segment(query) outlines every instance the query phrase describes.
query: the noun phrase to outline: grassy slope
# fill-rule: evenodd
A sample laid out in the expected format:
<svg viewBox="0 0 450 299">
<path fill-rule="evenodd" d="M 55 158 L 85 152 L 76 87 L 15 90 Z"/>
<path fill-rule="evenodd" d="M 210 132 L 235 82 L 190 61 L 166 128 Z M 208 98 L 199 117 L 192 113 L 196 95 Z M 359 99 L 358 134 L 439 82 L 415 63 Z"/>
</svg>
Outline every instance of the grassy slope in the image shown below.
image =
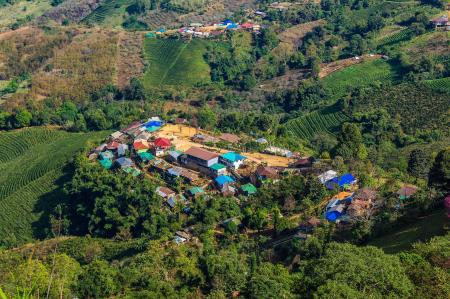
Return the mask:
<svg viewBox="0 0 450 299">
<path fill-rule="evenodd" d="M 206 50 L 207 41 L 196 39 L 188 42 L 179 40 L 165 39 L 146 39 L 144 45 L 145 57 L 149 65 L 142 81 L 146 87 L 157 87 L 163 85 L 180 85 L 189 86 L 199 82 L 210 82 L 210 70 L 208 65 L 205 61 L 203 56 Z"/>
<path fill-rule="evenodd" d="M 14 23 L 17 19 L 21 19 L 31 15 L 32 19 L 41 15 L 52 7 L 49 0 L 26 1 L 22 0 L 23 1 L 18 1 L 12 5 L 7 5 L 0 8 L 0 30 L 2 27 L 6 27 Z"/>
<path fill-rule="evenodd" d="M 443 78 L 432 80 L 427 80 L 423 83 L 427 86 L 434 90 L 450 92 L 450 77 L 446 77 L 448 78 Z"/>
<path fill-rule="evenodd" d="M 68 160 L 72 158 L 75 152 L 84 147 L 88 140 L 100 135 L 96 133 L 71 133 L 43 128 L 31 128 L 18 131 L 0 133 L 0 239 L 14 235 L 19 242 L 29 241 L 36 237 L 42 237 L 43 229 L 47 224 L 47 213 L 52 211 L 63 195 L 61 187 L 64 182 L 64 167 Z"/>
<path fill-rule="evenodd" d="M 370 242 L 368 245 L 376 246 L 382 248 L 387 253 L 397 253 L 401 251 L 410 249 L 414 242 L 427 240 L 434 236 L 444 234 L 444 225 L 449 222 L 446 218 L 446 216 L 442 210 L 428 216 L 420 218 L 414 223 L 401 228 L 394 232 L 383 236 Z"/>
<path fill-rule="evenodd" d="M 381 59 L 377 59 L 357 64 L 331 74 L 322 80 L 324 87 L 333 99 L 337 99 L 353 88 L 368 86 L 378 81 L 382 83 L 395 81 L 397 74 L 396 67 Z"/>
</svg>

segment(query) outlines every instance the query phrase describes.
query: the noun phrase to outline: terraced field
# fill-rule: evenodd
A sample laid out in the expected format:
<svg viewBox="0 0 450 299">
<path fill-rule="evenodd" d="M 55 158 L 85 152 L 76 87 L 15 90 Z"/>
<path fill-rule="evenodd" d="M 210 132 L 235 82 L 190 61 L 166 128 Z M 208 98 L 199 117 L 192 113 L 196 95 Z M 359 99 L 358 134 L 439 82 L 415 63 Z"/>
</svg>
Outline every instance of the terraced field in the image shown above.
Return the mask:
<svg viewBox="0 0 450 299">
<path fill-rule="evenodd" d="M 428 80 L 424 82 L 427 86 L 434 90 L 443 91 L 450 91 L 450 77 L 446 77 L 446 78 L 437 79 L 433 80 Z"/>
<path fill-rule="evenodd" d="M 106 1 L 82 21 L 82 23 L 97 23 L 95 24 L 107 23 L 111 25 L 119 25 L 123 19 L 122 15 L 126 12 L 125 11 L 126 7 L 132 3 L 132 0 L 113 0 L 109 1 Z"/>
<path fill-rule="evenodd" d="M 13 238 L 19 242 L 24 242 L 43 236 L 44 229 L 48 224 L 48 215 L 63 198 L 62 187 L 64 172 L 64 167 L 77 151 L 84 147 L 88 140 L 100 137 L 100 133 L 73 133 L 43 128 L 30 128 L 18 131 L 0 133 L 0 240 Z"/>
<path fill-rule="evenodd" d="M 154 87 L 158 87 L 163 85 L 186 86 L 191 86 L 199 82 L 210 82 L 210 70 L 208 65 L 204 59 L 204 55 L 206 51 L 207 41 L 196 39 L 190 41 L 186 41 L 171 39 L 146 39 L 144 43 L 144 48 L 145 58 L 148 63 L 148 67 L 142 79 L 144 86 L 149 88 Z"/>
<path fill-rule="evenodd" d="M 289 121 L 284 125 L 293 136 L 299 137 L 305 140 L 309 140 L 319 133 L 323 133 L 334 134 L 339 128 L 341 124 L 350 118 L 340 111 L 333 111 L 333 109 L 324 109 L 322 110 L 313 112 L 304 116 Z"/>
<path fill-rule="evenodd" d="M 394 33 L 393 34 L 380 39 L 378 42 L 378 48 L 389 46 L 393 46 L 405 41 L 411 40 L 414 35 L 413 36 L 413 32 L 410 28 L 406 28 Z"/>
<path fill-rule="evenodd" d="M 342 96 L 347 92 L 354 88 L 368 86 L 377 82 L 382 83 L 394 82 L 397 78 L 398 74 L 397 68 L 386 61 L 381 59 L 364 62 L 333 73 L 323 79 L 323 85 L 332 99 L 337 99 Z"/>
</svg>

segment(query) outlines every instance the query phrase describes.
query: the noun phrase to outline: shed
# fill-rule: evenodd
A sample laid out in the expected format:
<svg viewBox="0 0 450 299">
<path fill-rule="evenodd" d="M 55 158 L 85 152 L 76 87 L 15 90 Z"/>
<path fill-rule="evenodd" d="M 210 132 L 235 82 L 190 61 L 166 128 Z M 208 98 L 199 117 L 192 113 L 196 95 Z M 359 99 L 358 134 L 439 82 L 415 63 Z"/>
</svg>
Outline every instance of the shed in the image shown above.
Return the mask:
<svg viewBox="0 0 450 299">
<path fill-rule="evenodd" d="M 141 161 L 146 162 L 150 161 L 156 158 L 152 154 L 148 152 L 142 152 L 138 154 L 139 157 Z"/>
<path fill-rule="evenodd" d="M 121 137 L 123 134 L 122 132 L 118 131 L 115 132 L 110 135 L 113 139 L 117 139 Z"/>
<path fill-rule="evenodd" d="M 113 163 L 112 162 L 110 159 L 102 159 L 100 160 L 99 161 L 100 165 L 105 169 L 109 169 L 111 168 Z"/>
<path fill-rule="evenodd" d="M 203 194 L 206 192 L 200 187 L 193 187 L 189 189 L 189 194 L 195 197 L 196 196 L 198 196 Z"/>
<path fill-rule="evenodd" d="M 106 149 L 107 145 L 105 142 L 104 144 L 102 144 L 96 147 L 94 151 L 98 153 L 101 152 L 102 152 Z"/>
<path fill-rule="evenodd" d="M 140 175 L 141 174 L 141 170 L 138 169 L 134 167 L 127 167 L 123 168 L 123 171 L 127 173 L 133 175 L 131 176 L 136 177 Z"/>
<path fill-rule="evenodd" d="M 134 149 L 138 151 L 139 150 L 145 150 L 150 148 L 150 147 L 149 143 L 145 140 L 136 140 L 133 144 Z"/>
<path fill-rule="evenodd" d="M 241 139 L 240 137 L 234 134 L 226 133 L 222 133 L 218 138 L 223 141 L 225 141 L 231 143 L 236 143 L 240 141 Z"/>
<path fill-rule="evenodd" d="M 256 193 L 257 191 L 257 189 L 253 184 L 249 183 L 241 186 L 241 189 L 244 194 L 248 196 Z"/>
<path fill-rule="evenodd" d="M 129 167 L 133 166 L 133 161 L 130 159 L 125 157 L 121 157 L 116 160 L 116 163 L 119 164 L 120 167 L 123 168 Z"/>
<path fill-rule="evenodd" d="M 114 141 L 110 142 L 109 142 L 106 147 L 109 150 L 116 150 L 120 144 L 118 142 Z"/>
<path fill-rule="evenodd" d="M 418 191 L 418 187 L 410 185 L 405 185 L 397 191 L 397 195 L 398 195 L 400 200 L 404 200 L 407 199 L 413 195 Z"/>
<path fill-rule="evenodd" d="M 235 182 L 235 180 L 231 177 L 227 175 L 222 175 L 215 178 L 215 182 L 221 187 L 227 184 L 231 184 Z"/>
<path fill-rule="evenodd" d="M 355 201 L 356 200 L 359 200 L 364 201 L 373 202 L 376 200 L 377 196 L 377 192 L 368 188 L 364 187 L 364 188 L 359 189 L 355 192 L 353 197 Z"/>
<path fill-rule="evenodd" d="M 267 144 L 268 142 L 269 141 L 265 138 L 259 138 L 255 141 L 258 143 L 263 144 Z"/>
<path fill-rule="evenodd" d="M 179 162 L 179 160 L 180 156 L 184 153 L 178 150 L 172 150 L 168 152 L 168 159 L 173 162 Z"/>
<path fill-rule="evenodd" d="M 167 198 L 175 196 L 176 192 L 166 187 L 162 186 L 157 188 L 156 189 L 156 193 L 162 197 L 165 198 Z"/>
<path fill-rule="evenodd" d="M 331 190 L 335 189 L 336 185 L 339 188 L 346 188 L 351 185 L 355 184 L 357 180 L 356 179 L 352 174 L 348 173 L 341 176 L 337 177 L 336 177 L 326 182 L 326 187 Z"/>
<path fill-rule="evenodd" d="M 344 214 L 345 205 L 337 205 L 333 207 L 326 211 L 325 216 L 328 221 L 334 222 L 340 217 Z"/>
<path fill-rule="evenodd" d="M 337 177 L 337 172 L 333 170 L 329 170 L 319 175 L 318 178 L 321 183 L 324 184 L 328 181 L 336 177 Z"/>
<path fill-rule="evenodd" d="M 128 150 L 128 145 L 126 144 L 120 144 L 117 148 L 118 156 L 123 156 L 125 155 L 127 150 Z"/>
<path fill-rule="evenodd" d="M 279 176 L 278 171 L 274 168 L 267 166 L 266 166 L 261 165 L 257 167 L 256 174 L 258 178 L 258 179 L 263 180 L 270 179 L 275 180 L 279 178 Z"/>
<path fill-rule="evenodd" d="M 103 151 L 105 152 L 101 152 L 99 155 L 101 159 L 113 159 L 114 155 L 111 151 Z"/>
</svg>

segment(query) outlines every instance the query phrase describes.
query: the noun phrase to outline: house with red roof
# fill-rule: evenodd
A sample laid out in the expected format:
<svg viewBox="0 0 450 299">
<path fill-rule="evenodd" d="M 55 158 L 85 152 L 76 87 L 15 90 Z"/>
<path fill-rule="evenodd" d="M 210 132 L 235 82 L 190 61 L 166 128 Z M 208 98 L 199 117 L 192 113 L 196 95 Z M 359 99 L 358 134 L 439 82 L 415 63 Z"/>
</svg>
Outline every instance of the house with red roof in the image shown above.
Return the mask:
<svg viewBox="0 0 450 299">
<path fill-rule="evenodd" d="M 137 151 L 142 150 L 146 150 L 150 148 L 150 147 L 149 143 L 145 140 L 136 140 L 133 144 L 133 148 Z"/>
</svg>

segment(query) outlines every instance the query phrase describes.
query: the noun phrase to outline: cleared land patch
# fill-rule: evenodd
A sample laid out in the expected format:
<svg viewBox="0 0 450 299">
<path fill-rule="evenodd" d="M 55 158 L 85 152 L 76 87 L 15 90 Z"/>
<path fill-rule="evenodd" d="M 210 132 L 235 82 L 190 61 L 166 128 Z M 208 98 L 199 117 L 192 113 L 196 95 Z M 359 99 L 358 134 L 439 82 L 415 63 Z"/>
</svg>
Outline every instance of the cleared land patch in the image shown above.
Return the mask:
<svg viewBox="0 0 450 299">
<path fill-rule="evenodd" d="M 204 55 L 206 51 L 207 41 L 196 39 L 189 41 L 170 39 L 146 39 L 144 42 L 144 48 L 145 58 L 148 63 L 148 67 L 142 80 L 146 87 L 158 87 L 164 85 L 176 85 L 191 86 L 196 83 L 203 82 L 210 82 L 210 68 L 204 59 Z"/>
<path fill-rule="evenodd" d="M 89 139 L 95 139 L 100 133 L 71 133 L 45 128 L 30 128 L 17 131 L 0 133 L 0 240 L 13 238 L 19 242 L 31 241 L 34 237 L 43 237 L 44 228 L 48 226 L 47 214 L 52 211 L 57 204 L 63 200 L 62 186 L 65 166 L 77 151 L 83 148 Z"/>
<path fill-rule="evenodd" d="M 443 78 L 432 80 L 427 80 L 423 83 L 427 86 L 434 90 L 450 92 L 450 77 L 446 77 L 448 78 Z"/>
</svg>

